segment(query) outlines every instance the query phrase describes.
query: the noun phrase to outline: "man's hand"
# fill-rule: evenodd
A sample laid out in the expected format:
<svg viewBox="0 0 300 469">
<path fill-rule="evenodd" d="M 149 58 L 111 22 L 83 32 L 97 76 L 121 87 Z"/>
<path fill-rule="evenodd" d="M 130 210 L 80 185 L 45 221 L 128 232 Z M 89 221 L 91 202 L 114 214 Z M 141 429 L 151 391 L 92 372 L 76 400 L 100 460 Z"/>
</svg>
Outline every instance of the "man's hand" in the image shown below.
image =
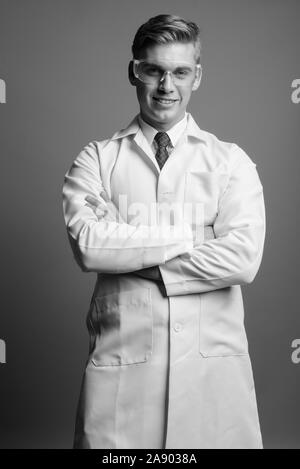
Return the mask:
<svg viewBox="0 0 300 469">
<path fill-rule="evenodd" d="M 91 208 L 97 216 L 98 220 L 103 219 L 107 221 L 113 221 L 121 223 L 125 223 L 116 207 L 113 203 L 109 198 L 105 190 L 100 192 L 100 196 L 101 200 L 100 201 L 96 198 L 92 196 L 86 196 L 85 199 L 87 203 L 85 205 Z"/>
<path fill-rule="evenodd" d="M 144 278 L 160 282 L 163 282 L 163 280 L 158 266 L 152 266 L 152 267 L 141 269 L 134 272 L 133 273 L 143 278 Z"/>
<path fill-rule="evenodd" d="M 91 208 L 97 216 L 98 220 L 103 219 L 107 221 L 115 221 L 124 222 L 115 206 L 109 198 L 106 192 L 104 190 L 100 192 L 101 201 L 92 196 L 86 196 L 85 200 L 87 202 L 85 205 Z M 163 282 L 158 266 L 154 266 L 147 268 L 138 270 L 133 273 L 143 278 Z"/>
</svg>

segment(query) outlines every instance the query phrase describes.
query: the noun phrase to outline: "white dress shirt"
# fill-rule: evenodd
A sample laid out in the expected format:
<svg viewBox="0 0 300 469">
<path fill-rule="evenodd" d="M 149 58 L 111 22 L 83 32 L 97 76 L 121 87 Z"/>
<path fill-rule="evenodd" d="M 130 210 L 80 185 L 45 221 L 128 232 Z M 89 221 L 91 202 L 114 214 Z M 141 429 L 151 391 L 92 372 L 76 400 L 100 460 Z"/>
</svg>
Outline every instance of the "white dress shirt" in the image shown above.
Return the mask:
<svg viewBox="0 0 300 469">
<path fill-rule="evenodd" d="M 186 128 L 187 122 L 187 113 L 186 111 L 184 117 L 170 129 L 166 132 L 170 139 L 170 143 L 167 147 L 168 154 L 170 155 L 180 138 Z M 152 150 L 154 155 L 155 155 L 158 148 L 158 145 L 154 138 L 158 131 L 157 129 L 153 127 L 144 120 L 139 113 L 138 118 L 138 122 L 144 135 L 150 146 Z"/>
</svg>

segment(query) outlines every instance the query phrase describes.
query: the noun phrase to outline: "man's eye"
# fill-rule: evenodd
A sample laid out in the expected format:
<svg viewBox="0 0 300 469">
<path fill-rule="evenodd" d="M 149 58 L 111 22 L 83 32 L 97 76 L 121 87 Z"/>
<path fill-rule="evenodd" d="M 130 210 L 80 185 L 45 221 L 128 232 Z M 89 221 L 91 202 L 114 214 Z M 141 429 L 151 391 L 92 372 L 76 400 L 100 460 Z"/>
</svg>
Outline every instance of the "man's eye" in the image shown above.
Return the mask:
<svg viewBox="0 0 300 469">
<path fill-rule="evenodd" d="M 152 66 L 147 66 L 146 68 L 145 66 L 144 72 L 150 75 L 155 75 L 160 74 L 160 71 L 158 67 Z"/>
<path fill-rule="evenodd" d="M 178 70 L 174 72 L 176 76 L 181 77 L 185 77 L 189 75 L 189 71 L 187 70 Z"/>
</svg>

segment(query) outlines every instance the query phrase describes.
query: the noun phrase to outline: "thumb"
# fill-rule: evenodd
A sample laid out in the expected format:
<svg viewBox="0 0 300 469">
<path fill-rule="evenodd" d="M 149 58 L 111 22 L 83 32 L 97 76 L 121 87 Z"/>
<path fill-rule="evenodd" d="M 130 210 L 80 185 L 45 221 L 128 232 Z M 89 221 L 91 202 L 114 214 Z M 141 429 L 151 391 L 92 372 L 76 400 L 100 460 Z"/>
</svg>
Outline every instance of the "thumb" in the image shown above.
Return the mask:
<svg viewBox="0 0 300 469">
<path fill-rule="evenodd" d="M 100 196 L 107 202 L 111 201 L 110 200 L 105 190 L 103 190 L 100 192 Z"/>
</svg>

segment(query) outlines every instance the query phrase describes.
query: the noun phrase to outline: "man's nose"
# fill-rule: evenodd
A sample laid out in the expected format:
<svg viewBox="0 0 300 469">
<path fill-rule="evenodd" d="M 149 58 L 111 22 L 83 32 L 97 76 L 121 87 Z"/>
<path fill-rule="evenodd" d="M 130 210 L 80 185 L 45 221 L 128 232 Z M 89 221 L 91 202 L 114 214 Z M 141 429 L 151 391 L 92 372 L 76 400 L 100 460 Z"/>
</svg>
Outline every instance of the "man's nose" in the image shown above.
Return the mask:
<svg viewBox="0 0 300 469">
<path fill-rule="evenodd" d="M 159 89 L 162 89 L 166 91 L 170 91 L 172 90 L 174 85 L 173 82 L 171 72 L 167 71 L 166 70 L 160 80 L 159 85 Z"/>
</svg>

